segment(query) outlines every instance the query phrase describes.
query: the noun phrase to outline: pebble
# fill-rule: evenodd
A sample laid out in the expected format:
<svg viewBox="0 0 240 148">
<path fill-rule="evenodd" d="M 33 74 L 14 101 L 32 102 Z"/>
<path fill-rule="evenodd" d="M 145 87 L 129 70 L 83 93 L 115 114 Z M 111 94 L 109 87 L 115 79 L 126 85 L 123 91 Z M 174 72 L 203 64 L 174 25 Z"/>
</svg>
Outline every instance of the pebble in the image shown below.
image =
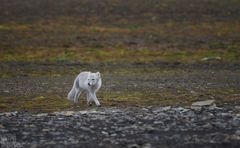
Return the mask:
<svg viewBox="0 0 240 148">
<path fill-rule="evenodd" d="M 104 131 L 100 132 L 104 135 L 109 135 L 108 132 Z"/>
<path fill-rule="evenodd" d="M 200 111 L 202 110 L 202 107 L 200 106 L 191 106 L 192 111 L 193 110 Z"/>
<path fill-rule="evenodd" d="M 234 133 L 239 136 L 240 136 L 240 130 L 238 130 Z"/>
<path fill-rule="evenodd" d="M 1 124 L 0 125 L 0 129 L 3 128 L 5 127 Z"/>
<path fill-rule="evenodd" d="M 152 145 L 149 143 L 147 143 L 143 145 L 142 148 L 152 148 Z"/>
<path fill-rule="evenodd" d="M 40 117 L 47 116 L 49 114 L 47 113 L 41 113 L 39 114 L 34 115 L 32 116 Z"/>
<path fill-rule="evenodd" d="M 157 113 L 170 110 L 171 108 L 171 106 L 167 106 L 165 107 L 156 107 L 152 109 L 153 114 L 154 113 Z"/>
<path fill-rule="evenodd" d="M 3 90 L 4 93 L 9 93 L 11 91 L 7 90 Z"/>
<path fill-rule="evenodd" d="M 128 148 L 137 148 L 141 147 L 137 144 L 132 144 L 128 145 Z"/>
<path fill-rule="evenodd" d="M 10 112 L 0 113 L 0 116 L 15 116 L 19 113 L 16 111 L 14 112 Z"/>
<path fill-rule="evenodd" d="M 42 129 L 43 132 L 47 132 L 51 130 L 49 129 Z"/>
</svg>

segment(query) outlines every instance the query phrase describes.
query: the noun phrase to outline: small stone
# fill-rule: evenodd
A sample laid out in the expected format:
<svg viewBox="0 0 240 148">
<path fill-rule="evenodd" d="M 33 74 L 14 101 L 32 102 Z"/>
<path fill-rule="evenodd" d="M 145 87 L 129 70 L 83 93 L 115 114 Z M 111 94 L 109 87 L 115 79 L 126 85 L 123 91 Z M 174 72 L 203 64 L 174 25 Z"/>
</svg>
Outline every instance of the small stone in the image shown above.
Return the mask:
<svg viewBox="0 0 240 148">
<path fill-rule="evenodd" d="M 234 108 L 239 111 L 240 111 L 240 106 L 235 106 Z"/>
<path fill-rule="evenodd" d="M 0 128 L 4 128 L 5 127 L 1 124 L 0 123 Z"/>
<path fill-rule="evenodd" d="M 46 144 L 51 145 L 56 145 L 56 142 L 52 141 L 48 142 L 46 142 Z"/>
<path fill-rule="evenodd" d="M 86 127 L 81 127 L 80 129 L 84 130 L 82 131 L 92 132 L 92 130 Z"/>
<path fill-rule="evenodd" d="M 87 111 L 79 111 L 78 113 L 82 114 L 80 115 L 86 114 L 89 112 Z"/>
<path fill-rule="evenodd" d="M 100 132 L 104 135 L 110 135 L 105 131 Z"/>
<path fill-rule="evenodd" d="M 175 141 L 177 141 L 182 138 L 179 134 L 175 134 L 170 137 L 168 138 Z"/>
<path fill-rule="evenodd" d="M 47 116 L 49 114 L 47 113 L 41 113 L 39 114 L 34 115 L 32 116 L 40 117 Z"/>
<path fill-rule="evenodd" d="M 71 116 L 76 112 L 72 111 L 64 111 L 60 112 L 54 112 L 55 115 L 62 115 L 67 116 Z"/>
<path fill-rule="evenodd" d="M 51 132 L 52 135 L 56 136 L 60 136 L 62 134 L 59 132 Z"/>
<path fill-rule="evenodd" d="M 213 126 L 209 123 L 207 123 L 201 127 L 205 128 L 203 129 L 211 129 Z"/>
<path fill-rule="evenodd" d="M 217 113 L 216 115 L 223 117 L 230 117 L 228 118 L 232 117 L 232 114 L 228 113 Z"/>
<path fill-rule="evenodd" d="M 43 132 L 47 132 L 51 130 L 49 129 L 42 129 Z"/>
<path fill-rule="evenodd" d="M 149 143 L 147 143 L 143 145 L 142 148 L 152 148 L 152 145 Z"/>
<path fill-rule="evenodd" d="M 38 143 L 35 141 L 34 141 L 30 143 L 30 147 L 33 148 L 37 148 L 38 147 Z"/>
<path fill-rule="evenodd" d="M 175 111 L 180 113 L 184 113 L 189 111 L 191 109 L 187 109 L 182 107 L 178 107 L 173 109 L 175 110 Z"/>
<path fill-rule="evenodd" d="M 213 105 L 209 106 L 208 109 L 213 111 L 216 110 L 223 110 L 223 109 L 219 107 L 218 108 L 214 102 Z"/>
<path fill-rule="evenodd" d="M 76 112 L 72 111 L 66 111 L 64 115 L 67 116 L 71 116 Z"/>
<path fill-rule="evenodd" d="M 238 130 L 234 133 L 239 136 L 240 136 L 240 130 Z"/>
<path fill-rule="evenodd" d="M 146 125 L 145 130 L 147 133 L 151 133 L 157 130 L 153 127 L 151 126 L 147 126 Z"/>
<path fill-rule="evenodd" d="M 132 144 L 128 145 L 128 148 L 137 148 L 141 147 L 137 144 Z"/>
<path fill-rule="evenodd" d="M 171 109 L 171 106 L 165 106 L 167 107 L 163 107 L 162 110 L 163 111 L 167 111 Z"/>
<path fill-rule="evenodd" d="M 238 127 L 240 126 L 240 118 L 238 117 L 234 117 L 232 121 L 232 125 Z"/>
<path fill-rule="evenodd" d="M 0 117 L 1 116 L 3 115 L 8 117 L 11 116 L 15 116 L 19 113 L 16 111 L 14 112 L 10 112 L 0 113 Z"/>
<path fill-rule="evenodd" d="M 154 113 L 158 113 L 163 111 L 167 111 L 171 109 L 171 106 L 167 106 L 165 107 L 161 107 L 153 108 L 152 111 Z"/>
<path fill-rule="evenodd" d="M 29 132 L 24 132 L 26 131 L 22 132 L 23 135 L 29 135 Z"/>
<path fill-rule="evenodd" d="M 227 125 L 225 122 L 215 122 L 211 124 L 214 125 L 216 127 L 224 129 Z"/>
<path fill-rule="evenodd" d="M 163 125 L 163 122 L 161 121 L 154 121 L 153 124 L 158 125 L 158 124 Z"/>
<path fill-rule="evenodd" d="M 9 93 L 11 91 L 7 90 L 2 91 L 5 93 Z"/>
<path fill-rule="evenodd" d="M 202 108 L 201 106 L 191 106 L 191 109 L 194 110 L 200 111 Z"/>
<path fill-rule="evenodd" d="M 115 133 L 111 134 L 110 136 L 114 137 L 118 135 Z"/>
</svg>

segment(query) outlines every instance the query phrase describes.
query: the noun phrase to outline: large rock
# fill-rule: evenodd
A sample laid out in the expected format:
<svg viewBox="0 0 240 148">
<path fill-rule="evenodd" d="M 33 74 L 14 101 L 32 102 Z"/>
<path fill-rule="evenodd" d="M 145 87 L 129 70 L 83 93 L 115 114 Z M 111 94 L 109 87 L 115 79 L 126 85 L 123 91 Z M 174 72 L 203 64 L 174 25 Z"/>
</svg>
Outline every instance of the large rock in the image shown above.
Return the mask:
<svg viewBox="0 0 240 148">
<path fill-rule="evenodd" d="M 216 61 L 214 60 L 218 61 L 216 60 L 222 60 L 222 58 L 217 56 L 218 57 L 205 57 L 200 60 L 203 61 Z"/>
<path fill-rule="evenodd" d="M 200 107 L 205 106 L 209 106 L 214 105 L 215 101 L 216 100 L 207 100 L 205 101 L 200 101 L 192 103 L 192 106 L 202 106 Z"/>
<path fill-rule="evenodd" d="M 191 109 L 195 110 L 199 110 L 199 111 L 203 108 L 201 107 L 208 106 L 217 106 L 215 104 L 215 100 L 208 100 L 204 101 L 199 101 L 192 103 L 191 108 Z"/>
</svg>

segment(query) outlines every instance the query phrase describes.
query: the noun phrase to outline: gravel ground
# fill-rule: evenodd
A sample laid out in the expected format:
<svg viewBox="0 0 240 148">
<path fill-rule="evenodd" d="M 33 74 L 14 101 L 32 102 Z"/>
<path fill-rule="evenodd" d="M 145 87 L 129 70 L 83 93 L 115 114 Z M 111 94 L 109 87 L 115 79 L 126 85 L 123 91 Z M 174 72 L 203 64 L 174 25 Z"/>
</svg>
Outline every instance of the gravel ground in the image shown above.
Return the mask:
<svg viewBox="0 0 240 148">
<path fill-rule="evenodd" d="M 156 92 L 160 95 L 163 90 L 169 89 L 167 90 L 175 91 L 180 90 L 193 91 L 197 94 L 203 94 L 212 89 L 220 89 L 224 90 L 229 89 L 236 89 L 240 87 L 240 81 L 239 77 L 240 73 L 240 64 L 214 63 L 187 64 L 177 63 L 166 63 L 162 62 L 156 63 L 123 63 L 113 64 L 109 63 L 101 64 L 92 64 L 70 63 L 59 63 L 55 64 L 39 63 L 31 63 L 27 62 L 23 63 L 0 63 L 1 72 L 7 75 L 7 77 L 2 76 L 0 79 L 0 96 L 31 96 L 60 94 L 62 97 L 66 97 L 66 95 L 70 89 L 75 78 L 80 71 L 100 71 L 102 76 L 103 82 L 101 92 L 114 92 L 118 91 L 141 92 Z"/>
<path fill-rule="evenodd" d="M 215 106 L 205 107 L 199 110 L 192 109 L 189 107 L 156 107 L 149 106 L 147 107 L 107 108 L 101 108 L 78 111 L 66 111 L 50 113 L 31 114 L 24 112 L 9 112 L 0 114 L 0 132 L 1 140 L 0 142 L 2 147 L 88 147 L 129 147 L 134 148 L 143 147 L 147 148 L 154 147 L 218 147 L 239 147 L 240 143 L 240 114 L 235 113 L 239 110 L 239 106 L 229 108 L 227 107 L 220 108 Z"/>
</svg>

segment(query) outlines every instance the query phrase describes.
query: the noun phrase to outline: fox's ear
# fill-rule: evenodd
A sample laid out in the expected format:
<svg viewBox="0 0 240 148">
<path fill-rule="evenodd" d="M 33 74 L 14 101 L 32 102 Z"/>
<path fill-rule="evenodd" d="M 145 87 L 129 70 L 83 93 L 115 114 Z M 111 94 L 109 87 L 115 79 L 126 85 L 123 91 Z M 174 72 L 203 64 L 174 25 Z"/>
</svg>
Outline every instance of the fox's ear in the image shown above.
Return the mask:
<svg viewBox="0 0 240 148">
<path fill-rule="evenodd" d="M 100 72 L 98 72 L 96 73 L 99 78 L 101 77 Z"/>
</svg>

